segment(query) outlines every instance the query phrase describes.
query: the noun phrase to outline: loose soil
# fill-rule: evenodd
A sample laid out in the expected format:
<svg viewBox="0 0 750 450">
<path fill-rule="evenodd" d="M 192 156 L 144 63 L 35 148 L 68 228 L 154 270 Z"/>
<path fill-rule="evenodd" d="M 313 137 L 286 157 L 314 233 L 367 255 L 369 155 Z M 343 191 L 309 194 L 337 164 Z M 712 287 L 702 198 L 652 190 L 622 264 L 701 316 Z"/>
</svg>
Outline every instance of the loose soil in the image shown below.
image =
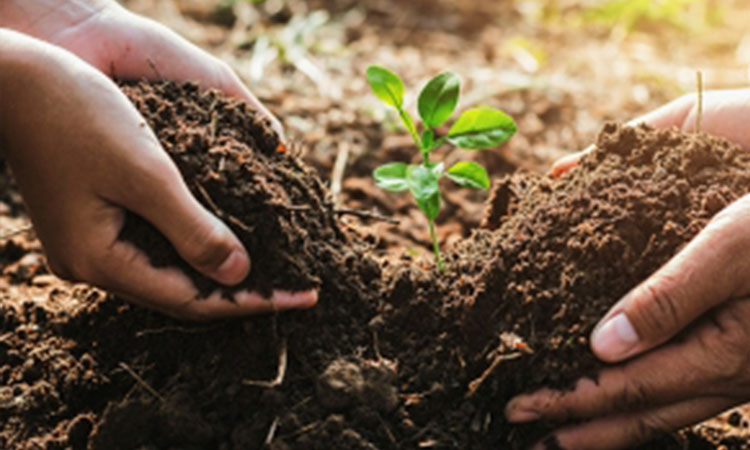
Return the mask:
<svg viewBox="0 0 750 450">
<path fill-rule="evenodd" d="M 27 261 L 40 250 L 24 235 L 0 245 L 5 274 L 15 274 L 14 285 L 0 300 L 0 447 L 12 449 L 42 448 L 105 449 L 345 449 L 521 449 L 544 436 L 550 425 L 511 426 L 503 419 L 502 409 L 510 396 L 544 386 L 567 388 L 580 376 L 594 376 L 602 366 L 588 351 L 587 337 L 600 316 L 621 296 L 665 262 L 727 204 L 748 192 L 750 185 L 750 156 L 726 141 L 709 136 L 606 125 L 599 136 L 596 150 L 582 161 L 581 167 L 556 180 L 523 171 L 497 181 L 481 229 L 448 250 L 443 274 L 425 260 L 376 256 L 377 237 L 343 219 L 321 181 L 299 160 L 296 149 L 281 145 L 263 120 L 245 106 L 191 85 L 130 83 L 122 88 L 142 113 L 200 201 L 228 223 L 246 245 L 254 261 L 253 271 L 239 287 L 259 290 L 320 288 L 320 303 L 312 310 L 212 324 L 185 324 L 142 309 L 88 287 L 63 285 L 49 292 L 42 289 L 50 281 L 39 259 Z M 154 265 L 182 267 L 203 294 L 221 288 L 230 302 L 233 290 L 219 287 L 190 269 L 157 231 L 137 216 L 129 216 L 121 236 L 145 251 Z M 729 418 L 735 434 L 701 426 L 646 444 L 643 449 L 749 448 L 740 436 L 748 421 L 739 412 Z M 276 387 L 266 386 L 283 366 L 283 381 Z"/>
</svg>

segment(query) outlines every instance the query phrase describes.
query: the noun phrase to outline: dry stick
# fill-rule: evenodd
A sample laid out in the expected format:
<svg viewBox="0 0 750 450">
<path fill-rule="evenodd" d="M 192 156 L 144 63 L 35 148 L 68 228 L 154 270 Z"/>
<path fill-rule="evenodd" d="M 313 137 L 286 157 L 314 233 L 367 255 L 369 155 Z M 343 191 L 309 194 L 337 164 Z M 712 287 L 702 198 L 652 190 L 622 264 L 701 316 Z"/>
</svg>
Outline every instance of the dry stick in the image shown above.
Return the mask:
<svg viewBox="0 0 750 450">
<path fill-rule="evenodd" d="M 0 235 L 0 240 L 5 240 L 15 236 L 29 231 L 33 229 L 33 224 L 28 224 L 14 229 L 12 229 Z"/>
<path fill-rule="evenodd" d="M 697 107 L 696 128 L 695 132 L 697 133 L 701 132 L 702 124 L 703 102 L 703 78 L 702 73 L 699 69 L 696 73 L 697 85 Z"/>
<path fill-rule="evenodd" d="M 281 343 L 279 351 L 277 376 L 271 380 L 243 380 L 243 384 L 263 388 L 273 388 L 279 386 L 283 383 L 287 366 L 287 342 L 286 337 L 283 337 Z"/>
<path fill-rule="evenodd" d="M 400 224 L 400 221 L 391 217 L 385 216 L 374 212 L 362 210 L 346 208 L 338 208 L 333 211 L 340 215 L 353 215 L 365 218 L 373 219 L 382 221 L 390 223 L 396 225 Z"/>
<path fill-rule="evenodd" d="M 167 400 L 162 396 L 151 386 L 142 378 L 129 366 L 124 362 L 120 362 L 119 366 L 127 372 L 134 378 L 136 382 L 150 393 L 155 397 L 161 402 L 163 403 Z"/>
<path fill-rule="evenodd" d="M 280 418 L 277 416 L 271 424 L 265 441 L 265 445 L 268 446 L 273 442 L 275 435 L 277 429 L 280 421 Z"/>
<path fill-rule="evenodd" d="M 167 332 L 194 333 L 198 333 L 207 332 L 212 330 L 218 327 L 218 325 L 214 326 L 197 328 L 189 328 L 177 326 L 166 326 L 161 328 L 155 329 L 147 329 L 139 331 L 135 335 L 136 338 L 140 338 L 147 335 L 152 334 L 159 334 Z"/>
<path fill-rule="evenodd" d="M 509 353 L 511 354 L 500 355 L 495 358 L 487 369 L 476 379 L 470 383 L 469 382 L 467 397 L 472 397 L 486 379 L 495 369 L 502 362 L 510 360 L 516 359 L 522 356 L 522 352 Z"/>
<path fill-rule="evenodd" d="M 280 437 L 283 439 L 286 439 L 298 436 L 314 429 L 321 425 L 321 421 L 315 421 L 301 427 L 296 430 Z"/>
<path fill-rule="evenodd" d="M 248 233 L 252 233 L 253 229 L 245 224 L 240 220 L 232 215 L 225 212 L 218 207 L 205 189 L 201 184 L 196 182 L 195 184 L 196 188 L 204 200 L 212 210 L 215 215 L 224 220 Z"/>
<path fill-rule="evenodd" d="M 307 211 L 311 210 L 311 205 L 296 205 L 288 204 L 277 202 L 269 202 L 268 205 L 279 208 L 288 210 L 289 211 Z"/>
<path fill-rule="evenodd" d="M 341 142 L 338 147 L 338 151 L 332 171 L 331 180 L 331 193 L 336 204 L 342 188 L 342 182 L 349 154 L 349 145 L 345 142 Z"/>
</svg>

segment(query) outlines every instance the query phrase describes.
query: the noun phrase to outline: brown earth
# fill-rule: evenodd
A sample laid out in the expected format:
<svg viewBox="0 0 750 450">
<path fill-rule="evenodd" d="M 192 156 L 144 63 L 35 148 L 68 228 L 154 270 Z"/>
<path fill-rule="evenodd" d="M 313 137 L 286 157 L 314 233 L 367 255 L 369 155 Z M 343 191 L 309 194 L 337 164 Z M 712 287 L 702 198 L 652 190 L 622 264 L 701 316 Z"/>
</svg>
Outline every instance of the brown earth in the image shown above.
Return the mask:
<svg viewBox="0 0 750 450">
<path fill-rule="evenodd" d="M 185 324 L 127 304 L 90 287 L 61 284 L 52 290 L 35 241 L 20 235 L 0 245 L 3 273 L 11 276 L 0 302 L 0 448 L 191 449 L 358 449 L 424 448 L 445 449 L 525 448 L 549 429 L 548 425 L 510 426 L 502 416 L 503 405 L 512 395 L 547 385 L 567 387 L 580 376 L 593 375 L 603 366 L 588 352 L 587 335 L 610 305 L 674 254 L 721 208 L 748 191 L 750 156 L 724 140 L 702 135 L 605 125 L 595 150 L 579 168 L 558 181 L 524 171 L 497 181 L 482 228 L 449 250 L 443 274 L 421 260 L 375 257 L 377 238 L 343 220 L 320 180 L 246 107 L 187 85 L 138 83 L 124 87 L 180 169 L 197 198 L 226 221 L 247 246 L 256 265 L 243 287 L 261 290 L 320 288 L 320 303 L 314 310 L 205 325 Z M 145 250 L 154 264 L 183 267 L 204 293 L 218 288 L 189 269 L 151 226 L 132 216 L 121 235 Z M 749 448 L 743 439 L 704 425 L 651 443 L 641 448 Z M 741 416 L 731 416 L 738 435 L 748 422 Z M 281 384 L 267 386 L 281 368 Z"/>
</svg>

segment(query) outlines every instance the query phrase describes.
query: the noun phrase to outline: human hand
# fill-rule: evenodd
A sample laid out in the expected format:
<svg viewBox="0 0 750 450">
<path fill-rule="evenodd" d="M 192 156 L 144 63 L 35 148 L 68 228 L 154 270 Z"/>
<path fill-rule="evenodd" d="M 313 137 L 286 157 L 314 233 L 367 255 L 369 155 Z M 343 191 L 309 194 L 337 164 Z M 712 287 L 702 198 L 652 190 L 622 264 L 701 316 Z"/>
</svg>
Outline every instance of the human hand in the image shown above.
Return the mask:
<svg viewBox="0 0 750 450">
<path fill-rule="evenodd" d="M 160 79 L 197 82 L 204 89 L 212 88 L 217 89 L 232 97 L 244 100 L 269 118 L 275 131 L 283 138 L 283 129 L 280 123 L 261 102 L 249 91 L 227 64 L 184 39 L 168 28 L 154 21 L 129 12 L 113 0 L 71 0 L 64 2 L 57 0 L 6 0 L 0 3 L 0 26 L 4 26 L 38 38 L 68 50 L 109 76 L 127 80 L 156 80 Z"/>
<path fill-rule="evenodd" d="M 243 246 L 225 225 L 201 206 L 190 193 L 176 167 L 136 109 L 110 79 L 72 54 L 57 47 L 15 32 L 0 30 L 0 90 L 4 105 L 0 112 L 0 144 L 19 184 L 37 233 L 44 246 L 51 269 L 63 278 L 86 281 L 117 293 L 129 300 L 177 317 L 203 319 L 312 306 L 318 298 L 315 292 L 275 292 L 271 299 L 264 299 L 255 293 L 243 291 L 237 294 L 234 302 L 225 301 L 218 292 L 205 299 L 197 299 L 198 293 L 188 278 L 177 269 L 156 269 L 150 265 L 145 255 L 130 244 L 118 240 L 126 209 L 148 220 L 170 240 L 183 258 L 200 272 L 223 284 L 235 284 L 246 278 L 251 263 Z"/>
<path fill-rule="evenodd" d="M 612 449 L 623 448 L 663 433 L 709 418 L 730 407 L 750 400 L 750 353 L 746 350 L 750 337 L 750 256 L 750 196 L 744 196 L 723 210 L 682 250 L 663 267 L 629 293 L 610 310 L 594 330 L 590 339 L 593 352 L 604 362 L 625 364 L 603 370 L 596 380 L 581 380 L 572 392 L 545 390 L 515 398 L 506 407 L 506 416 L 512 422 L 525 422 L 542 418 L 553 420 L 583 419 L 587 422 L 558 429 L 554 435 L 564 449 Z"/>
<path fill-rule="evenodd" d="M 750 90 L 719 90 L 704 93 L 701 127 L 702 131 L 725 138 L 740 145 L 746 150 L 750 150 L 750 134 L 747 129 L 746 117 L 750 114 Z M 695 130 L 698 113 L 697 102 L 697 96 L 693 94 L 684 96 L 628 123 L 634 125 L 643 123 L 662 129 L 674 126 L 684 131 L 691 131 Z M 593 145 L 581 151 L 565 156 L 554 163 L 550 171 L 551 176 L 558 177 L 577 165 L 578 161 L 587 153 L 593 150 Z"/>
</svg>

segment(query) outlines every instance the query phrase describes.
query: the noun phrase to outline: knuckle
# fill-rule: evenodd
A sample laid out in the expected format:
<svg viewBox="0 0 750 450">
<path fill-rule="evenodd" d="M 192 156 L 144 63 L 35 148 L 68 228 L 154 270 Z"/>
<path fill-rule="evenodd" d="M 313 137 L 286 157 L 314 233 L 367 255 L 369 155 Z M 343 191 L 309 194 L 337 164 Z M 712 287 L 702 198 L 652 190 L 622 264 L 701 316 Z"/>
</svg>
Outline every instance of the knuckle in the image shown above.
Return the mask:
<svg viewBox="0 0 750 450">
<path fill-rule="evenodd" d="M 638 296 L 633 306 L 632 311 L 635 326 L 640 337 L 647 339 L 652 336 L 657 336 L 665 329 L 674 329 L 680 325 L 680 313 L 674 291 L 671 287 L 676 285 L 673 281 L 673 276 L 663 274 L 657 282 L 648 281 L 642 285 L 642 295 Z"/>
<path fill-rule="evenodd" d="M 627 410 L 637 410 L 647 407 L 649 403 L 649 398 L 646 387 L 640 382 L 633 380 L 629 380 L 625 382 L 622 390 L 615 394 L 612 401 L 612 410 L 616 411 Z"/>
<path fill-rule="evenodd" d="M 232 249 L 225 234 L 223 227 L 217 220 L 214 224 L 203 226 L 195 227 L 193 231 L 187 238 L 187 258 L 197 267 L 209 270 L 216 269 L 228 256 Z"/>
<path fill-rule="evenodd" d="M 634 420 L 632 433 L 636 441 L 642 442 L 661 434 L 671 431 L 671 425 L 659 415 L 654 413 L 647 413 Z"/>
<path fill-rule="evenodd" d="M 739 382 L 745 384 L 750 382 L 750 357 L 746 350 L 748 339 L 747 325 L 741 320 L 748 315 L 739 314 L 734 305 L 709 315 L 708 325 L 702 329 L 698 336 L 700 346 L 704 353 L 711 356 L 713 366 L 718 372 L 716 386 L 725 386 L 735 385 Z"/>
</svg>

